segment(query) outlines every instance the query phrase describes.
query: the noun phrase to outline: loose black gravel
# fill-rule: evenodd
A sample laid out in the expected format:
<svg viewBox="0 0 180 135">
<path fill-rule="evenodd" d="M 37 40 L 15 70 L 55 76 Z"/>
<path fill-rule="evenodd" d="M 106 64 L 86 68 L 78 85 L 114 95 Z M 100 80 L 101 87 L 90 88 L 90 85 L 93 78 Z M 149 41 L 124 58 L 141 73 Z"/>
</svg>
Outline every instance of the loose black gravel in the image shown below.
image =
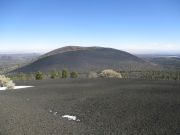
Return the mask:
<svg viewBox="0 0 180 135">
<path fill-rule="evenodd" d="M 0 135 L 178 135 L 180 132 L 180 82 L 172 81 L 156 81 L 134 80 L 108 79 L 70 79 L 66 80 L 60 79 L 62 80 L 46 80 L 40 81 L 16 82 L 17 85 L 31 85 L 36 87 L 16 90 L 0 91 Z M 80 121 L 69 121 L 66 119 L 62 118 L 62 115 L 67 115 L 65 114 L 77 116 Z"/>
</svg>

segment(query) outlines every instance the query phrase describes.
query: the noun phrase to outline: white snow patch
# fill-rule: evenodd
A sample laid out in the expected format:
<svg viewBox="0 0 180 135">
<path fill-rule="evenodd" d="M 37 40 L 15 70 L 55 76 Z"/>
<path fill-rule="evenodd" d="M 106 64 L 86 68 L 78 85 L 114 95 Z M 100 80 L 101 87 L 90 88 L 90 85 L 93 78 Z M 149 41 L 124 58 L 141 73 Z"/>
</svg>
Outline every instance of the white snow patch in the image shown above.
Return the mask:
<svg viewBox="0 0 180 135">
<path fill-rule="evenodd" d="M 33 86 L 15 86 L 14 89 L 19 89 L 26 88 L 35 87 Z"/>
<path fill-rule="evenodd" d="M 52 113 L 53 112 L 50 108 L 49 112 Z"/>
<path fill-rule="evenodd" d="M 0 90 L 6 90 L 6 87 L 0 87 Z"/>
<path fill-rule="evenodd" d="M 14 89 L 21 89 L 26 88 L 33 87 L 35 86 L 14 86 L 13 90 Z M 7 90 L 7 87 L 0 87 L 0 90 Z"/>
<path fill-rule="evenodd" d="M 63 114 L 62 118 L 67 118 L 68 120 L 79 121 L 80 121 L 79 118 L 78 120 L 76 116 L 64 115 Z"/>
</svg>

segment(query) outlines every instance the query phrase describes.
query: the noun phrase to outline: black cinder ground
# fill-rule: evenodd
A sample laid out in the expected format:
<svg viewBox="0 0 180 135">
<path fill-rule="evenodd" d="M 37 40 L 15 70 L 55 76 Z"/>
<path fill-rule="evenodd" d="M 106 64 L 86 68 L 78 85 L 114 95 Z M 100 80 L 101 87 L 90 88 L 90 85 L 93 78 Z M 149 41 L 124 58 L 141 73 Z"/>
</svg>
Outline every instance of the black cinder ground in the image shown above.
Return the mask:
<svg viewBox="0 0 180 135">
<path fill-rule="evenodd" d="M 46 80 L 40 81 L 18 82 L 16 83 L 20 85 L 32 85 L 36 87 L 26 89 L 5 91 L 0 91 L 0 135 L 176 135 L 180 134 L 180 82 L 170 81 L 156 81 L 134 80 L 104 79 L 84 79 L 66 80 L 60 79 L 62 80 Z M 69 121 L 66 119 L 62 118 L 62 115 L 74 115 L 81 121 Z"/>
</svg>

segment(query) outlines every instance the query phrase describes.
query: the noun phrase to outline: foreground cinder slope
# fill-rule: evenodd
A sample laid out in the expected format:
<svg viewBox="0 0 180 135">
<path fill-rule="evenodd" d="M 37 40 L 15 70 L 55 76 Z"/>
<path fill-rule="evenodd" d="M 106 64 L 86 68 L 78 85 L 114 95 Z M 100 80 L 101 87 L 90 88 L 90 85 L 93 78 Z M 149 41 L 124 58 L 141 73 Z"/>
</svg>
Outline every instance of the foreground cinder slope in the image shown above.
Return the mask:
<svg viewBox="0 0 180 135">
<path fill-rule="evenodd" d="M 111 135 L 109 134 L 118 135 L 176 135 L 180 133 L 180 82 L 160 81 L 126 80 L 111 79 L 86 79 L 84 80 L 50 80 L 26 82 L 21 82 L 20 85 L 34 85 L 35 87 L 22 90 L 0 91 L 0 135 L 102 135 Z M 63 119 L 61 116 L 66 114 L 77 116 L 80 122 L 72 121 L 68 121 L 67 119 Z"/>
</svg>

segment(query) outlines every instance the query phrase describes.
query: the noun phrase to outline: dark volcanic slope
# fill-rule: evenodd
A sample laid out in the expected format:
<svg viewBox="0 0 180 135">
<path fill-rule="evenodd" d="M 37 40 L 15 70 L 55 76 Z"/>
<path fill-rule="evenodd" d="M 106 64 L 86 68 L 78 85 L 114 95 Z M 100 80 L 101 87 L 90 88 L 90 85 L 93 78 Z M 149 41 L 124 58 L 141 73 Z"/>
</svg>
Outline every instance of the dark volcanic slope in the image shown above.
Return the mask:
<svg viewBox="0 0 180 135">
<path fill-rule="evenodd" d="M 65 68 L 69 70 L 82 71 L 82 72 L 86 71 L 95 70 L 100 70 L 108 68 L 110 68 L 118 70 L 140 70 L 153 67 L 152 65 L 137 57 L 126 52 L 109 48 L 91 47 L 93 48 L 81 48 L 83 49 L 78 48 L 74 50 L 70 49 L 70 52 L 67 48 L 65 51 L 60 51 L 56 50 L 56 51 L 46 55 L 34 62 L 28 65 L 17 70 L 15 71 L 18 72 L 29 72 L 44 71 L 61 70 Z"/>
<path fill-rule="evenodd" d="M 180 131 L 180 83 L 171 81 L 146 81 L 109 79 L 77 80 L 64 80 L 51 80 L 35 81 L 23 83 L 21 81 L 21 85 L 33 85 L 36 87 L 20 90 L 4 91 L 0 91 L 0 135 L 179 135 Z M 78 116 L 77 117 L 81 122 L 69 121 L 67 119 L 63 119 L 61 116 L 66 114 Z"/>
<path fill-rule="evenodd" d="M 44 57 L 45 57 L 57 54 L 71 51 L 84 50 L 89 50 L 98 48 L 96 47 L 87 47 L 73 46 L 64 46 L 66 47 L 59 48 L 49 52 L 41 56 Z"/>
</svg>

